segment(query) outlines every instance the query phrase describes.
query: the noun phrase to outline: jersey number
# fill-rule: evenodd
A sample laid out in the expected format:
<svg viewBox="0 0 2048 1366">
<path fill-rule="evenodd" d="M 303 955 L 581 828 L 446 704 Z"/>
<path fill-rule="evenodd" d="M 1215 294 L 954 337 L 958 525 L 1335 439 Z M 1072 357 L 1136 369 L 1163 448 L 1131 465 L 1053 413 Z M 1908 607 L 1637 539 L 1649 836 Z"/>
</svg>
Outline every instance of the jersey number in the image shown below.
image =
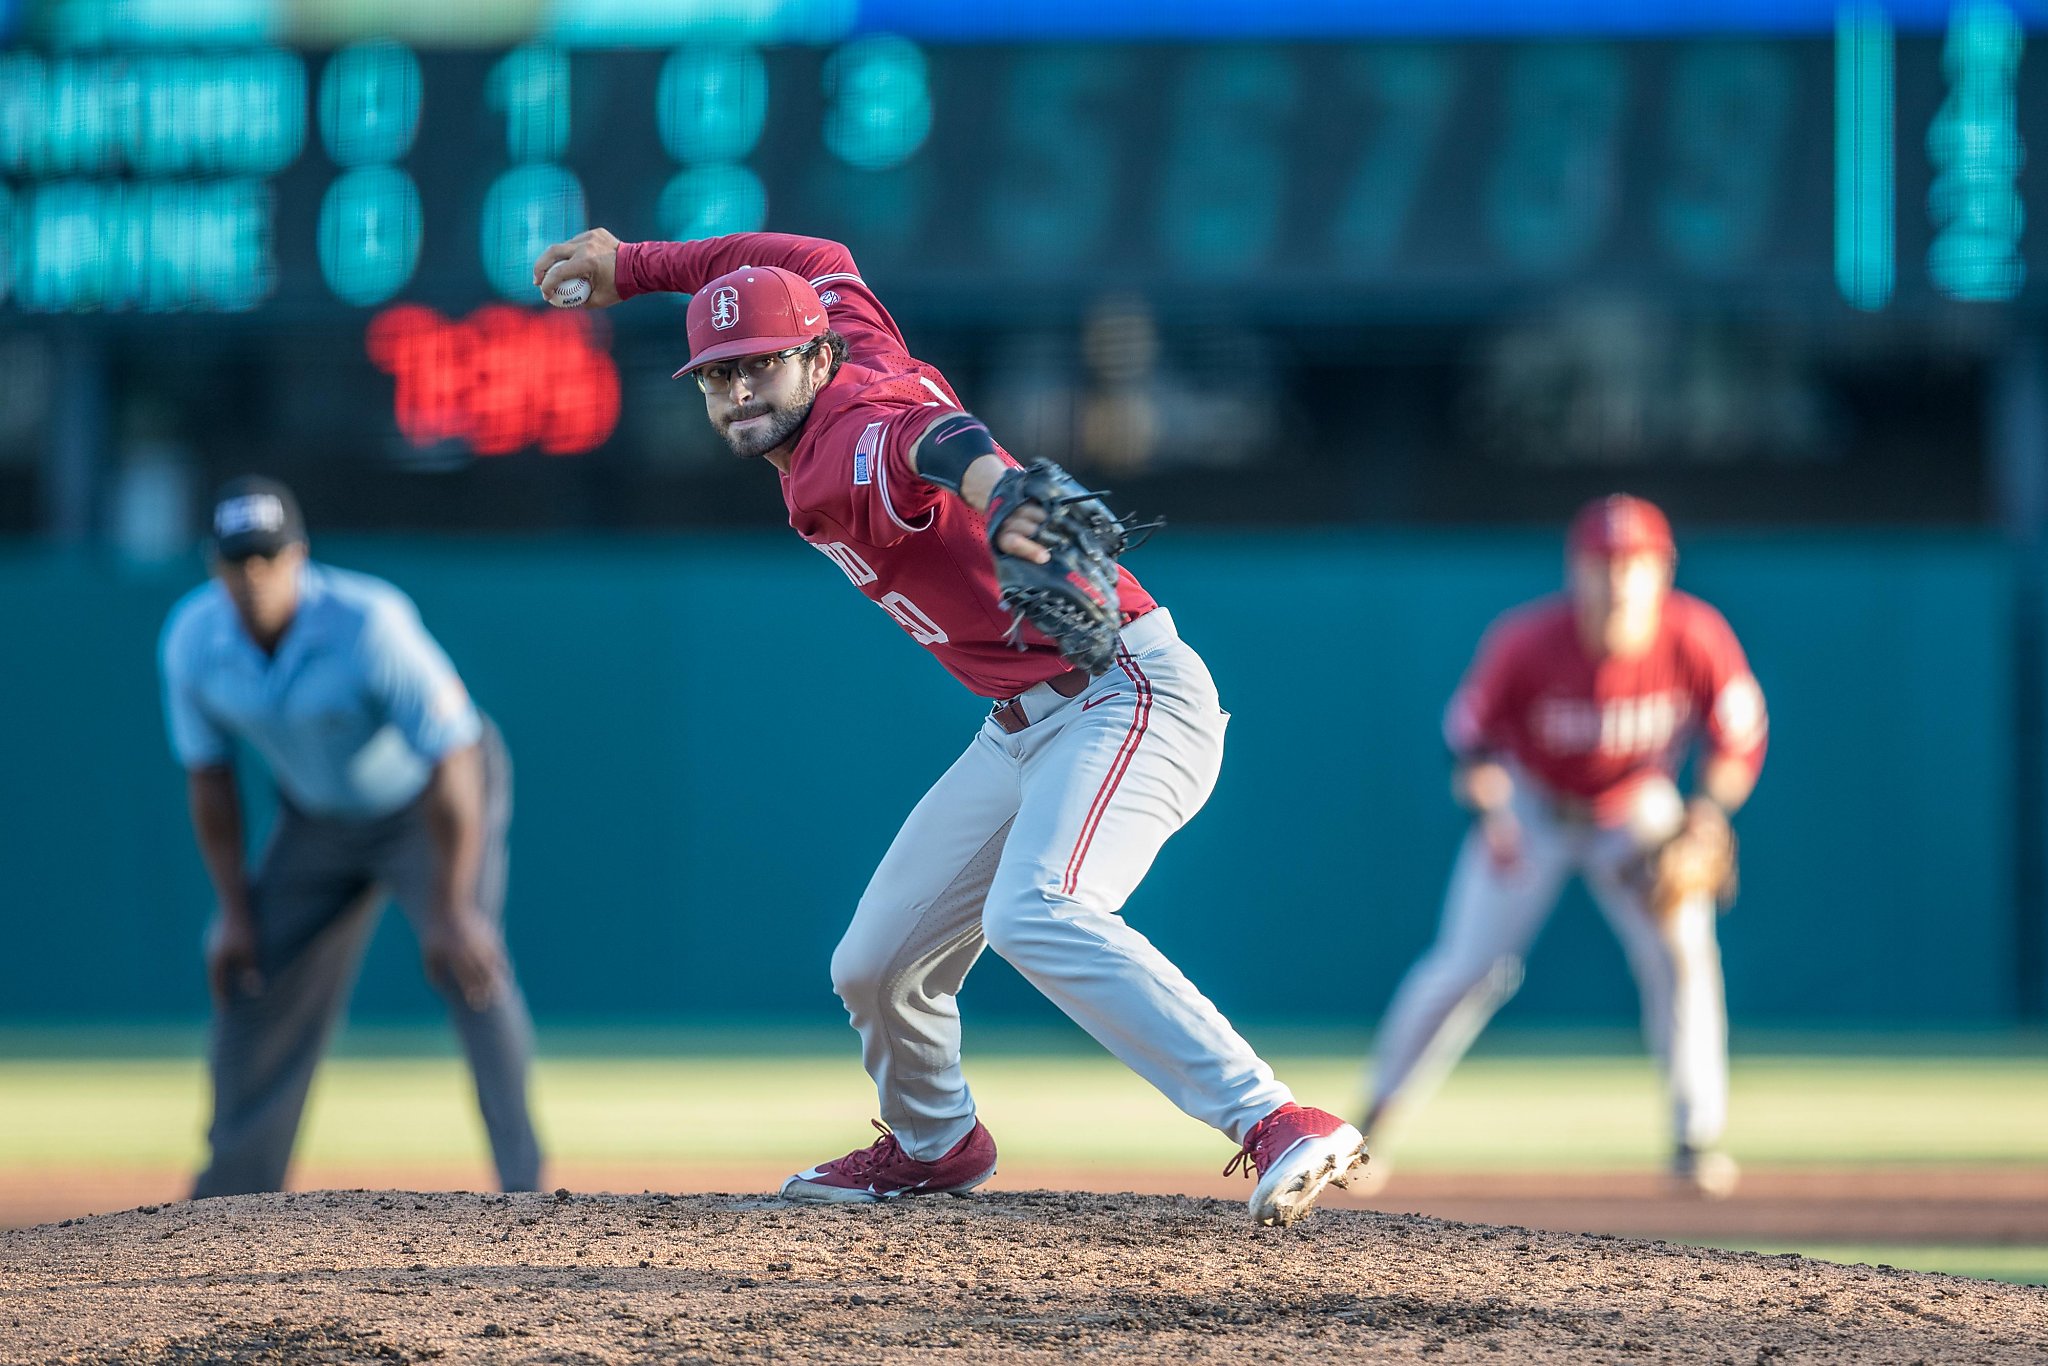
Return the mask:
<svg viewBox="0 0 2048 1366">
<path fill-rule="evenodd" d="M 900 592 L 892 591 L 877 600 L 878 604 L 902 625 L 917 643 L 927 646 L 947 642 L 949 637 L 931 618 Z"/>
<path fill-rule="evenodd" d="M 947 633 L 913 602 L 900 592 L 890 591 L 875 601 L 908 632 L 917 643 L 928 646 L 949 641 Z M 863 588 L 877 580 L 878 575 L 861 555 L 843 542 L 812 543 L 839 567 L 856 587 Z"/>
</svg>

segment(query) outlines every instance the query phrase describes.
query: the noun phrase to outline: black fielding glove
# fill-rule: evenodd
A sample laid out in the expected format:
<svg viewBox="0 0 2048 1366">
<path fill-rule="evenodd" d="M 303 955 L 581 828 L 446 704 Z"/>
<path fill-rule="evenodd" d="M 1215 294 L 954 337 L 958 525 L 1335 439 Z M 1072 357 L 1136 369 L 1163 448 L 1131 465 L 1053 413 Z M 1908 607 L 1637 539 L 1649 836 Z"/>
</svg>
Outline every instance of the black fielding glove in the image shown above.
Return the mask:
<svg viewBox="0 0 2048 1366">
<path fill-rule="evenodd" d="M 1013 614 L 1012 640 L 1026 621 L 1056 643 L 1063 657 L 1074 667 L 1098 676 L 1112 667 L 1121 620 L 1116 559 L 1131 543 L 1126 527 L 1108 511 L 1101 494 L 1084 489 L 1055 463 L 1040 459 L 1027 467 L 1007 469 L 992 491 L 985 511 L 992 549 L 1003 522 L 1020 506 L 1033 502 L 1045 511 L 1045 521 L 1032 538 L 1047 549 L 1051 559 L 1042 566 L 995 549 L 995 559 L 1002 604 Z"/>
</svg>

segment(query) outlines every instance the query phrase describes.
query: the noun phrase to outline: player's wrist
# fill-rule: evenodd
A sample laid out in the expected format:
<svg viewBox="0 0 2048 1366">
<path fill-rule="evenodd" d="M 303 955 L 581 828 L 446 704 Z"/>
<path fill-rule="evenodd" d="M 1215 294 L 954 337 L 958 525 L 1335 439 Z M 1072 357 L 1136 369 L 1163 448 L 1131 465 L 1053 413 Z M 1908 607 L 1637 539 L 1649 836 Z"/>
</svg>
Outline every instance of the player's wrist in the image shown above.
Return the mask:
<svg viewBox="0 0 2048 1366">
<path fill-rule="evenodd" d="M 1511 807 L 1513 795 L 1513 780 L 1498 762 L 1488 758 L 1475 756 L 1463 762 L 1458 773 L 1457 787 L 1464 804 L 1480 816 L 1492 816 L 1507 812 Z"/>
<path fill-rule="evenodd" d="M 1687 802 L 1688 814 L 1704 819 L 1727 821 L 1732 813 L 1729 808 L 1710 792 L 1702 790 L 1693 794 Z"/>
<path fill-rule="evenodd" d="M 435 898 L 434 916 L 441 924 L 466 926 L 482 919 L 481 911 L 473 894 L 459 891 L 445 893 Z"/>
<path fill-rule="evenodd" d="M 616 242 L 609 249 L 611 282 L 613 291 L 621 301 L 645 292 L 639 278 L 636 261 L 642 243 Z"/>
<path fill-rule="evenodd" d="M 215 913 L 221 920 L 241 923 L 253 923 L 253 913 L 249 897 L 245 888 L 216 888 Z"/>
</svg>

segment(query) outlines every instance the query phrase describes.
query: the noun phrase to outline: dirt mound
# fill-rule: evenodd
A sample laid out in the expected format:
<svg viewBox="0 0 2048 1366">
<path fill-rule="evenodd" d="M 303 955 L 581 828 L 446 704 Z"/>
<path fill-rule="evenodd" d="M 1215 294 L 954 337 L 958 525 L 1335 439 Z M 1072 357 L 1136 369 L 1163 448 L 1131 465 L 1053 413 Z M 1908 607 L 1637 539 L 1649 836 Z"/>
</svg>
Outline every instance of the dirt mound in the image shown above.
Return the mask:
<svg viewBox="0 0 2048 1366">
<path fill-rule="evenodd" d="M 173 1203 L 0 1234 L 0 1357 L 10 1362 L 546 1362 L 1055 1360 L 1098 1355 L 1124 1362 L 1330 1361 L 1428 1356 L 1438 1361 L 1847 1360 L 2037 1362 L 2048 1358 L 2048 1289 L 1583 1235 L 1543 1233 L 1350 1210 L 1326 1210 L 1291 1231 L 1252 1229 L 1240 1204 L 1176 1197 L 1028 1192 L 861 1207 L 799 1208 L 756 1196 L 569 1196 L 324 1192 Z"/>
</svg>

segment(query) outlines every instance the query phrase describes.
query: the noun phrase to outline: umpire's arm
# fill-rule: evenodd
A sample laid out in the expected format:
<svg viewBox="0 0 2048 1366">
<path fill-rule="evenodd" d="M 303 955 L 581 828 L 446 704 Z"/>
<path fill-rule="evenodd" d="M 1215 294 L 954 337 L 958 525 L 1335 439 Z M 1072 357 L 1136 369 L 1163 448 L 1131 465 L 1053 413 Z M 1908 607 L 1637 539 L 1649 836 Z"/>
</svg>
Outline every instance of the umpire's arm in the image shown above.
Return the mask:
<svg viewBox="0 0 2048 1366">
<path fill-rule="evenodd" d="M 250 910 L 244 858 L 244 824 L 235 773 L 232 766 L 223 764 L 187 770 L 188 805 L 198 847 L 222 913 L 247 918 Z"/>
<path fill-rule="evenodd" d="M 436 763 L 422 798 L 422 811 L 435 852 L 432 903 L 426 910 L 426 941 L 423 947 L 430 974 L 450 981 L 473 1009 L 485 1009 L 503 988 L 508 971 L 504 949 L 496 928 L 485 921 L 475 901 L 484 848 L 485 803 L 481 748 L 473 742 L 446 752 Z"/>
<path fill-rule="evenodd" d="M 233 762 L 233 743 L 229 732 L 204 706 L 195 682 L 205 668 L 200 615 L 189 599 L 168 618 L 158 646 L 165 719 L 172 750 L 186 774 L 188 807 L 196 842 L 214 892 L 216 908 L 206 934 L 206 964 L 210 989 L 217 1002 L 225 1003 L 231 996 L 263 989 L 258 967 L 258 940 L 245 863 L 245 826 Z"/>
<path fill-rule="evenodd" d="M 208 932 L 206 956 L 209 986 L 216 1000 L 224 1001 L 234 994 L 251 994 L 262 989 L 257 963 L 257 937 L 244 861 L 245 829 L 235 772 L 230 764 L 218 764 L 187 769 L 187 797 L 196 842 L 215 894 L 217 912 Z"/>
</svg>

